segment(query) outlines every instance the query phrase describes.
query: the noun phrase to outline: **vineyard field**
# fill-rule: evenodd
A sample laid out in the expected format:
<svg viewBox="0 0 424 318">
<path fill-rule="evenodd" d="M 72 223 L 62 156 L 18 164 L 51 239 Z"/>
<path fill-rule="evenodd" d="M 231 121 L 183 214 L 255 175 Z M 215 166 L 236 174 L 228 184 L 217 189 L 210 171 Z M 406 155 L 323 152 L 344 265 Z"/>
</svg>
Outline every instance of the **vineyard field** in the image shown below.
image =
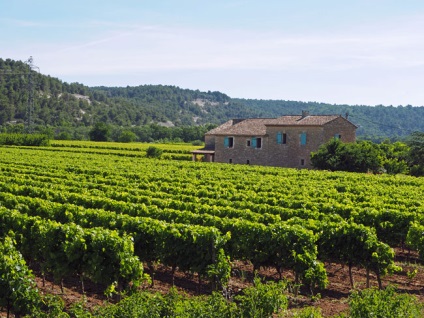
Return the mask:
<svg viewBox="0 0 424 318">
<path fill-rule="evenodd" d="M 28 265 L 41 277 L 48 276 L 63 289 L 63 281 L 73 277 L 79 280 L 83 291 L 84 284 L 95 284 L 101 294 L 116 287 L 117 291 L 139 288 L 148 275 L 155 281 L 167 268 L 173 280 L 188 273 L 213 284 L 211 288 L 231 288 L 241 267 L 249 272 L 272 273 L 272 279 L 287 279 L 293 284 L 302 286 L 301 293 L 309 297 L 319 293 L 331 300 L 331 289 L 334 284 L 334 266 L 346 267 L 347 275 L 344 279 L 348 290 L 357 286 L 357 271 L 363 272 L 365 286 L 386 287 L 395 275 L 397 281 L 408 281 L 412 265 L 418 269 L 414 277 L 424 277 L 424 270 L 420 259 L 424 250 L 424 179 L 401 175 L 380 175 L 196 162 L 191 161 L 190 151 L 200 147 L 183 144 L 156 144 L 165 153 L 162 159 L 145 158 L 146 149 L 153 144 L 126 144 L 64 141 L 52 141 L 49 147 L 0 147 L 0 235 L 3 239 L 11 237 Z M 417 284 L 416 294 L 424 300 L 424 286 Z M 399 253 L 412 256 L 407 260 L 399 261 Z"/>
</svg>

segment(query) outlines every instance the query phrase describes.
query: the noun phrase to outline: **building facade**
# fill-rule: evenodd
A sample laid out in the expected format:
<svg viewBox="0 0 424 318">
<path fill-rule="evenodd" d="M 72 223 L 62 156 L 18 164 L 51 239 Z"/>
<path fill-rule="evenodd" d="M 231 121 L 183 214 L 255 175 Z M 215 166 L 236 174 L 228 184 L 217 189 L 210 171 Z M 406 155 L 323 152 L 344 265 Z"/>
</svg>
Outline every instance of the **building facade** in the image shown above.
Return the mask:
<svg viewBox="0 0 424 318">
<path fill-rule="evenodd" d="M 205 149 L 193 151 L 193 159 L 199 154 L 204 154 L 206 161 L 241 164 L 247 164 L 299 168 L 311 168 L 310 153 L 317 151 L 320 145 L 324 144 L 332 138 L 337 138 L 344 142 L 355 142 L 357 126 L 345 118 L 339 115 L 311 115 L 307 112 L 302 112 L 302 115 L 294 116 L 286 116 L 270 119 L 241 119 L 231 120 L 205 134 Z"/>
</svg>

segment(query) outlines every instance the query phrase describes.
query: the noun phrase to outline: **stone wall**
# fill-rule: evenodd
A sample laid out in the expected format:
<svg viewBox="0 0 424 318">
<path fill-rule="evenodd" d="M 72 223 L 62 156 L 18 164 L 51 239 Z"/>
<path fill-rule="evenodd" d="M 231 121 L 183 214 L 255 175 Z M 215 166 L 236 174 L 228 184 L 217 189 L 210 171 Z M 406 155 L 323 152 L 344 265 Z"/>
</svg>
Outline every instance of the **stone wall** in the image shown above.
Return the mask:
<svg viewBox="0 0 424 318">
<path fill-rule="evenodd" d="M 341 117 L 340 117 L 335 120 L 331 122 L 324 126 L 325 127 L 325 131 L 324 138 L 325 142 L 329 140 L 334 137 L 335 134 L 340 134 L 341 136 L 341 141 L 345 142 L 355 142 L 356 140 L 356 127 L 352 124 Z"/>
<path fill-rule="evenodd" d="M 252 146 L 248 146 L 247 142 L 250 141 L 251 143 L 253 136 L 227 136 L 229 137 L 233 137 L 233 148 L 228 148 L 224 147 L 224 140 L 225 136 L 215 136 L 215 162 L 221 162 L 230 163 L 231 159 L 231 163 L 244 164 L 267 165 L 267 156 L 269 147 L 268 144 L 268 140 L 267 136 L 254 136 L 258 138 L 262 138 L 261 142 L 262 144 L 261 148 L 252 148 Z"/>
<path fill-rule="evenodd" d="M 311 168 L 310 157 L 310 153 L 318 148 L 322 144 L 323 138 L 323 127 L 278 127 L 272 126 L 267 128 L 267 132 L 269 136 L 269 146 L 271 150 L 268 159 L 268 165 L 275 166 L 299 168 Z M 277 144 L 277 134 L 280 132 L 286 135 L 286 144 Z M 306 145 L 301 145 L 301 134 L 306 133 Z"/>
<path fill-rule="evenodd" d="M 343 142 L 354 142 L 356 138 L 355 133 L 355 126 L 341 117 L 323 126 L 267 126 L 267 134 L 262 136 L 215 136 L 215 161 L 227 163 L 260 165 L 299 168 L 312 168 L 310 157 L 311 152 L 316 152 L 321 145 L 337 135 L 340 135 Z M 248 145 L 248 141 L 251 141 L 252 137 L 262 138 L 262 147 L 258 149 Z M 224 146 L 224 137 L 233 137 L 233 147 L 229 148 Z M 277 143 L 277 133 L 286 134 L 286 143 Z M 301 145 L 301 134 L 306 133 L 306 144 Z"/>
<path fill-rule="evenodd" d="M 215 136 L 213 135 L 206 135 L 205 138 L 205 148 L 208 149 L 214 149 L 215 147 Z"/>
</svg>

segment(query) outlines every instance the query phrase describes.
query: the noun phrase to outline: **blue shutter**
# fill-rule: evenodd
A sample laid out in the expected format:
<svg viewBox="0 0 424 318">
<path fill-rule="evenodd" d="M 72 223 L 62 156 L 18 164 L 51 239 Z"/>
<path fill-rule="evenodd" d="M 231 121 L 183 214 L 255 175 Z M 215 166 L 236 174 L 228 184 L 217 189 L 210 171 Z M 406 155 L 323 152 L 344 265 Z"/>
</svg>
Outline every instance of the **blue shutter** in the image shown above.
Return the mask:
<svg viewBox="0 0 424 318">
<path fill-rule="evenodd" d="M 224 139 L 224 147 L 228 148 L 229 146 L 229 139 L 230 138 L 226 137 Z"/>
<path fill-rule="evenodd" d="M 301 145 L 306 145 L 306 133 L 301 133 L 300 138 Z"/>
<path fill-rule="evenodd" d="M 277 144 L 282 144 L 282 134 L 283 133 L 279 132 L 277 134 Z"/>
<path fill-rule="evenodd" d="M 253 136 L 251 143 L 252 148 L 256 148 L 257 146 L 257 139 L 254 137 Z"/>
</svg>

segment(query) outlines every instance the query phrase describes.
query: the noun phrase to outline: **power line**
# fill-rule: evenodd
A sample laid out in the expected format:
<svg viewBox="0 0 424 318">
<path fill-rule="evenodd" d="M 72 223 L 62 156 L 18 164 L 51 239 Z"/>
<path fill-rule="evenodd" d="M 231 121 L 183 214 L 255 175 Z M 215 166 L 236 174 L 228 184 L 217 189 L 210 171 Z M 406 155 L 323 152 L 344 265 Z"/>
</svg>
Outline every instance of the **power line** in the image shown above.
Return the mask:
<svg viewBox="0 0 424 318">
<path fill-rule="evenodd" d="M 27 126 L 28 133 L 32 133 L 32 123 L 33 103 L 34 87 L 33 78 L 32 76 L 33 70 L 37 69 L 39 72 L 39 68 L 33 64 L 33 59 L 31 55 L 28 60 L 25 62 L 28 66 L 29 70 L 28 77 L 28 92 L 29 92 L 27 116 L 28 124 L 28 128 Z"/>
<path fill-rule="evenodd" d="M 26 121 L 27 125 L 27 131 L 28 133 L 32 133 L 32 120 L 34 101 L 33 102 L 34 94 L 34 85 L 32 73 L 35 71 L 39 72 L 39 67 L 33 64 L 33 58 L 31 55 L 28 60 L 24 62 L 27 66 L 28 67 L 28 71 L 24 72 L 0 72 L 0 75 L 27 75 L 28 77 L 28 93 Z"/>
</svg>

